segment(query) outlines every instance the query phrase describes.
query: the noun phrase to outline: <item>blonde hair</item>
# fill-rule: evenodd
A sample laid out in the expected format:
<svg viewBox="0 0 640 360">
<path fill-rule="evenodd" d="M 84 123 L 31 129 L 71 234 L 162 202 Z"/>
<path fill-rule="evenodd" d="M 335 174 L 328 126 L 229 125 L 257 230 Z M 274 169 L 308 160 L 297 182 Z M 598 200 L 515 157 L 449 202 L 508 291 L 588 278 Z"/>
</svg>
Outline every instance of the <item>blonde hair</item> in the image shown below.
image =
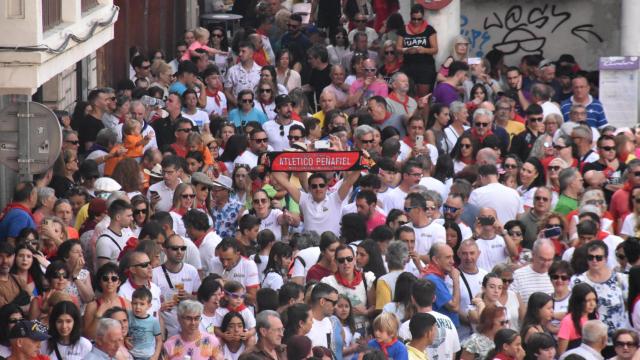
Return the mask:
<svg viewBox="0 0 640 360">
<path fill-rule="evenodd" d="M 384 331 L 388 334 L 393 338 L 397 337 L 398 329 L 400 325 L 399 321 L 395 314 L 388 312 L 383 312 L 375 318 L 372 325 L 374 330 Z"/>
<path fill-rule="evenodd" d="M 128 135 L 132 135 L 136 127 L 141 125 L 138 120 L 132 119 L 126 121 L 123 126 L 123 134 Z"/>
<path fill-rule="evenodd" d="M 187 144 L 190 146 L 204 145 L 205 144 L 204 142 L 201 134 L 197 132 L 192 132 L 188 135 L 187 140 Z"/>
<path fill-rule="evenodd" d="M 210 33 L 207 29 L 202 27 L 197 27 L 199 28 L 194 29 L 194 35 L 195 39 L 199 41 L 200 40 L 207 39 L 210 37 Z"/>
<path fill-rule="evenodd" d="M 152 75 L 154 78 L 158 78 L 161 74 L 166 72 L 167 71 L 172 71 L 172 69 L 170 65 L 163 60 L 161 59 L 156 59 L 158 60 L 154 60 L 151 66 L 150 71 Z"/>
<path fill-rule="evenodd" d="M 468 55 L 468 51 L 467 49 L 467 54 L 463 57 L 459 57 L 456 52 L 455 49 L 456 45 L 462 43 L 468 44 L 470 43 L 467 37 L 466 37 L 462 35 L 457 35 L 454 39 L 452 46 L 451 55 L 450 55 L 454 60 L 459 61 L 464 61 L 467 59 Z"/>
</svg>

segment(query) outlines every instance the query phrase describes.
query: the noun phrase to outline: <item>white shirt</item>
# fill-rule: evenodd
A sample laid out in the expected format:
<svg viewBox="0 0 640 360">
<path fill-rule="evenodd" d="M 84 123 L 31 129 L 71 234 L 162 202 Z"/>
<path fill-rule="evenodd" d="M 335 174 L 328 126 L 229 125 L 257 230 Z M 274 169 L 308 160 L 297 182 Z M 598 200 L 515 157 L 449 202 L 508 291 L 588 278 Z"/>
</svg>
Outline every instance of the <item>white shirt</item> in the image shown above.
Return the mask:
<svg viewBox="0 0 640 360">
<path fill-rule="evenodd" d="M 209 273 L 219 274 L 225 280 L 232 280 L 240 282 L 246 289 L 259 287 L 259 277 L 256 263 L 248 258 L 241 257 L 238 263 L 230 270 L 225 269 L 217 256 L 212 256 L 208 259 L 209 267 L 208 265 Z"/>
<path fill-rule="evenodd" d="M 48 355 L 51 360 L 80 360 L 84 359 L 87 354 L 91 351 L 93 347 L 91 342 L 84 337 L 80 337 L 80 338 L 75 344 L 71 345 L 65 345 L 61 343 L 57 342 L 57 348 L 62 358 L 63 359 L 58 358 L 55 350 L 53 349 L 49 350 L 49 345 L 48 341 L 42 341 L 41 346 L 40 354 Z"/>
<path fill-rule="evenodd" d="M 462 239 L 465 240 L 471 238 L 473 234 L 473 232 L 470 227 L 465 224 L 465 223 L 461 221 L 462 222 L 456 222 L 459 227 L 461 231 Z M 444 226 L 445 220 L 444 218 L 438 218 L 440 219 L 435 219 L 434 222 Z"/>
<path fill-rule="evenodd" d="M 192 241 L 188 238 L 183 238 L 184 243 L 188 247 L 185 255 L 184 261 L 198 270 L 202 270 L 202 262 L 200 256 L 199 250 Z"/>
<path fill-rule="evenodd" d="M 243 164 L 247 165 L 251 168 L 253 168 L 257 166 L 258 162 L 258 156 L 248 149 L 247 149 L 239 156 L 234 160 L 233 165 L 234 169 L 237 164 Z"/>
<path fill-rule="evenodd" d="M 474 274 L 469 274 L 460 270 L 461 275 L 460 282 L 460 308 L 462 313 L 468 312 L 471 301 L 476 295 L 482 291 L 482 282 L 485 276 L 488 272 L 478 267 L 478 271 Z M 465 339 L 471 335 L 473 331 L 472 327 L 461 322 L 458 331 L 461 340 Z M 451 277 L 447 276 L 445 280 L 447 287 L 452 294 L 453 292 L 453 285 Z M 466 285 L 462 278 L 463 275 L 467 282 Z"/>
<path fill-rule="evenodd" d="M 281 125 L 274 120 L 270 120 L 263 124 L 263 128 L 267 134 L 268 138 L 268 143 L 272 146 L 274 151 L 283 151 L 288 148 L 290 148 L 288 137 L 289 131 L 292 125 L 296 124 L 301 125 L 299 122 L 292 121 L 286 125 Z M 282 126 L 282 131 L 280 130 Z"/>
<path fill-rule="evenodd" d="M 183 238 L 187 238 L 188 237 L 184 223 L 181 215 L 173 211 L 170 211 L 169 213 L 173 221 L 173 231 Z"/>
<path fill-rule="evenodd" d="M 310 268 L 317 263 L 321 252 L 320 251 L 319 247 L 310 247 L 299 251 L 293 261 L 293 268 L 291 274 L 291 278 L 298 277 L 302 277 L 306 280 L 306 275 Z M 301 260 L 304 260 L 303 264 Z"/>
<path fill-rule="evenodd" d="M 156 211 L 168 211 L 172 208 L 173 200 L 174 193 L 175 189 L 171 189 L 166 185 L 165 181 L 161 181 L 150 186 L 147 193 L 147 198 L 151 199 L 151 192 L 154 191 L 158 193 L 160 197 L 160 201 L 156 204 Z M 178 183 L 181 183 L 180 179 Z"/>
<path fill-rule="evenodd" d="M 549 276 L 547 272 L 543 273 L 538 273 L 532 269 L 531 265 L 526 266 L 518 269 L 513 273 L 513 279 L 514 281 L 511 289 L 519 295 L 524 303 L 527 304 L 530 296 L 535 292 L 542 292 L 548 294 L 552 294 L 554 290 Z"/>
<path fill-rule="evenodd" d="M 201 243 L 199 249 L 198 247 L 203 272 L 206 274 L 210 273 L 209 268 L 209 263 L 211 258 L 217 258 L 215 255 L 215 250 L 217 246 L 222 240 L 220 236 L 216 232 L 212 230 L 207 233 Z"/>
<path fill-rule="evenodd" d="M 96 240 L 96 258 L 108 259 L 112 262 L 118 263 L 118 258 L 128 239 L 133 236 L 133 232 L 128 228 L 121 229 L 121 234 L 119 235 L 114 232 L 108 227 Z"/>
<path fill-rule="evenodd" d="M 218 91 L 218 95 L 220 99 L 220 105 L 217 104 L 214 97 L 207 96 L 207 102 L 205 106 L 204 111 L 208 114 L 213 114 L 221 116 L 227 111 L 227 100 L 225 95 L 223 91 Z"/>
<path fill-rule="evenodd" d="M 417 254 L 422 255 L 427 255 L 432 245 L 438 242 L 442 243 L 446 243 L 446 231 L 443 226 L 432 221 L 429 225 L 420 228 L 411 223 L 409 226 L 414 229 L 415 235 L 415 250 Z"/>
<path fill-rule="evenodd" d="M 543 103 L 542 102 L 541 106 L 543 110 L 543 117 L 545 120 L 547 116 L 551 114 L 556 114 L 562 116 L 564 116 L 563 115 L 559 107 L 554 103 L 550 101 L 547 101 Z"/>
<path fill-rule="evenodd" d="M 434 311 L 428 311 L 427 313 L 435 317 L 436 319 L 437 334 L 432 345 L 428 347 L 425 352 L 430 360 L 449 360 L 454 359 L 455 354 L 461 349 L 459 336 L 455 325 L 449 317 Z M 410 320 L 403 322 L 399 329 L 398 336 L 406 341 L 413 339 L 412 338 L 409 326 Z"/>
<path fill-rule="evenodd" d="M 457 142 L 459 137 L 463 133 L 459 134 L 457 133 L 452 126 L 447 126 L 443 131 L 448 145 L 448 149 L 450 149 L 450 153 L 451 153 L 454 147 Z M 463 125 L 463 132 L 469 129 L 469 127 L 465 125 Z"/>
<path fill-rule="evenodd" d="M 634 237 L 636 232 L 635 230 L 636 226 L 636 215 L 632 212 L 631 211 L 624 219 L 622 227 L 620 233 L 621 235 L 625 235 L 630 237 Z"/>
<path fill-rule="evenodd" d="M 471 192 L 468 202 L 480 208 L 485 207 L 493 208 L 496 211 L 498 219 L 502 224 L 515 219 L 518 213 L 522 212 L 522 207 L 521 198 L 516 190 L 503 185 L 499 183 L 492 183 L 476 189 Z"/>
<path fill-rule="evenodd" d="M 143 148 L 143 152 L 151 148 L 158 148 L 157 142 L 155 134 L 155 130 L 148 124 L 144 124 L 141 134 L 144 137 L 151 135 L 151 138 L 147 144 Z M 123 124 L 118 124 L 115 129 L 118 135 L 117 139 L 123 139 L 123 131 L 122 133 Z"/>
<path fill-rule="evenodd" d="M 151 308 L 146 313 L 157 318 L 161 305 L 161 291 L 159 287 L 154 282 L 150 282 L 150 290 L 152 294 Z M 130 301 L 132 300 L 132 295 L 135 290 L 131 283 L 128 278 L 120 287 L 117 294 Z"/>
<path fill-rule="evenodd" d="M 268 120 L 269 121 L 273 121 L 276 117 L 277 115 L 275 105 L 275 101 L 270 103 L 271 104 L 264 104 L 260 103 L 257 99 L 255 100 L 254 101 L 254 108 L 258 111 L 259 111 L 263 112 Z"/>
<path fill-rule="evenodd" d="M 299 207 L 304 217 L 304 222 L 305 230 L 310 231 L 316 231 L 319 235 L 326 231 L 330 231 L 336 234 L 340 234 L 340 217 L 337 215 L 340 214 L 342 203 L 338 190 L 327 194 L 325 199 L 320 202 L 314 201 L 311 195 L 305 192 L 301 192 Z"/>
<path fill-rule="evenodd" d="M 500 263 L 506 262 L 509 256 L 507 250 L 505 241 L 501 235 L 497 235 L 492 239 L 487 239 L 477 238 L 476 243 L 481 251 L 477 262 L 477 266 L 487 271 L 488 272 L 492 270 L 494 266 Z"/>
<path fill-rule="evenodd" d="M 166 274 L 162 266 L 154 268 L 152 272 L 152 282 L 158 285 L 161 291 L 161 301 L 165 302 L 171 299 L 178 291 L 174 288 L 178 284 L 182 284 L 186 293 L 190 295 L 196 293 L 201 283 L 198 272 L 194 267 L 186 263 L 184 263 L 180 271 L 174 273 L 166 269 Z M 179 333 L 180 327 L 177 318 L 177 307 L 174 307 L 170 310 L 161 312 L 169 337 Z M 171 283 L 171 287 L 167 280 L 167 275 Z"/>
<path fill-rule="evenodd" d="M 269 272 L 265 277 L 261 284 L 261 288 L 269 288 L 277 291 L 281 288 L 284 283 L 284 279 L 283 279 L 282 275 L 279 274 L 275 272 Z"/>
<path fill-rule="evenodd" d="M 233 95 L 237 97 L 238 93 L 242 90 L 251 90 L 252 92 L 257 85 L 260 79 L 260 66 L 254 62 L 252 68 L 248 71 L 245 70 L 241 63 L 235 65 L 228 69 L 225 82 L 225 88 L 233 90 Z"/>
<path fill-rule="evenodd" d="M 197 111 L 193 114 L 189 114 L 185 111 L 182 112 L 182 116 L 192 121 L 193 125 L 197 126 L 200 130 L 201 130 L 210 123 L 210 121 L 208 113 L 202 110 L 198 109 L 195 110 Z"/>
<path fill-rule="evenodd" d="M 440 194 L 441 197 L 443 201 L 445 201 L 448 193 L 447 188 L 444 183 L 432 177 L 422 177 L 420 181 L 419 180 L 419 185 L 425 186 L 428 190 L 432 190 Z"/>
<path fill-rule="evenodd" d="M 275 237 L 276 241 L 282 241 L 282 226 L 278 222 L 278 218 L 283 215 L 282 210 L 278 209 L 271 209 L 268 215 L 263 219 L 259 219 L 261 220 L 260 224 L 259 231 L 266 229 L 268 229 L 272 231 Z"/>
<path fill-rule="evenodd" d="M 251 309 L 247 307 L 239 312 L 243 318 L 245 323 L 245 328 L 248 330 L 256 327 L 256 323 L 255 318 Z M 228 308 L 220 307 L 216 311 L 214 316 L 213 323 L 214 327 L 221 327 L 224 316 L 229 312 Z"/>
<path fill-rule="evenodd" d="M 385 213 L 389 213 L 393 208 L 397 209 L 404 210 L 404 204 L 406 197 L 408 194 L 405 192 L 399 186 L 385 193 L 380 195 L 383 200 L 384 207 Z"/>
<path fill-rule="evenodd" d="M 319 321 L 313 318 L 313 323 L 310 331 L 306 335 L 312 342 L 312 346 L 319 346 L 328 347 L 327 338 L 332 338 L 333 334 L 332 323 L 329 317 L 326 317 Z"/>
</svg>

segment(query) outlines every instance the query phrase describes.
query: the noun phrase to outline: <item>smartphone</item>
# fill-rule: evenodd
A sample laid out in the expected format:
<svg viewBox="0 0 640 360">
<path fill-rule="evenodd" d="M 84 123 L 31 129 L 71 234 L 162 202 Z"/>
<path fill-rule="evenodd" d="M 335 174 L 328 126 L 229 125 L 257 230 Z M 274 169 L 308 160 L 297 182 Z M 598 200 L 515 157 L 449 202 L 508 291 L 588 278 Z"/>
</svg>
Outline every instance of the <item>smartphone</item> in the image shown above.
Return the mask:
<svg viewBox="0 0 640 360">
<path fill-rule="evenodd" d="M 314 148 L 317 150 L 325 149 L 329 149 L 331 145 L 329 141 L 330 140 L 316 140 L 314 143 Z"/>
<path fill-rule="evenodd" d="M 493 225 L 495 222 L 495 218 L 491 216 L 487 216 L 489 217 L 478 217 L 478 221 L 480 225 L 487 226 Z"/>
<path fill-rule="evenodd" d="M 557 237 L 561 235 L 562 229 L 558 226 L 554 227 L 552 227 L 544 230 L 543 232 L 543 236 L 546 238 L 552 238 Z"/>
<path fill-rule="evenodd" d="M 467 63 L 468 61 L 468 65 L 477 65 L 481 63 L 481 58 L 475 57 L 471 58 L 468 58 Z"/>
<path fill-rule="evenodd" d="M 416 138 L 416 142 L 415 142 L 417 147 L 423 147 L 424 141 L 424 136 L 422 135 L 417 135 Z"/>
</svg>

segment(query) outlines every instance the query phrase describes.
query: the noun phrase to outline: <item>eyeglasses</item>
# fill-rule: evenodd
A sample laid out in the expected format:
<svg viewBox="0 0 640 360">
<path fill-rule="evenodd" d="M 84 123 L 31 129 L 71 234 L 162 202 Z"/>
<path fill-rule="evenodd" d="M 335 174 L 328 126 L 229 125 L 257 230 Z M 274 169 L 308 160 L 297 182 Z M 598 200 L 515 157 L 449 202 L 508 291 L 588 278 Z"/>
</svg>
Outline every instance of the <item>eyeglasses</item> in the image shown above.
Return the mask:
<svg viewBox="0 0 640 360">
<path fill-rule="evenodd" d="M 374 68 L 364 68 L 364 71 L 367 72 L 375 72 L 378 70 Z"/>
<path fill-rule="evenodd" d="M 634 176 L 639 177 L 640 177 L 640 171 L 635 171 L 633 172 Z"/>
<path fill-rule="evenodd" d="M 326 187 L 326 184 L 324 183 L 318 183 L 314 184 L 310 184 L 310 188 L 313 189 L 322 189 Z"/>
<path fill-rule="evenodd" d="M 594 199 L 586 201 L 586 204 L 591 205 L 601 206 L 605 204 L 605 200 L 601 199 Z"/>
<path fill-rule="evenodd" d="M 611 151 L 615 150 L 615 147 L 611 146 L 601 146 L 600 149 L 604 151 Z"/>
<path fill-rule="evenodd" d="M 522 232 L 514 231 L 510 231 L 508 232 L 510 236 L 515 236 L 519 237 L 523 235 Z"/>
<path fill-rule="evenodd" d="M 65 272 L 59 272 L 54 274 L 53 279 L 67 279 L 69 278 L 69 274 Z"/>
<path fill-rule="evenodd" d="M 220 33 L 213 33 L 213 35 L 211 36 L 218 38 L 223 38 L 224 35 Z"/>
<path fill-rule="evenodd" d="M 195 198 L 196 195 L 194 194 L 183 194 L 180 196 L 184 199 L 187 199 L 191 198 L 191 199 Z"/>
<path fill-rule="evenodd" d="M 251 139 L 257 143 L 266 143 L 268 142 L 268 138 L 261 138 L 257 139 Z"/>
<path fill-rule="evenodd" d="M 408 221 L 398 221 L 398 224 L 399 226 L 403 226 L 409 223 Z"/>
<path fill-rule="evenodd" d="M 348 257 L 336 258 L 336 261 L 340 264 L 344 264 L 346 262 L 351 263 L 354 259 L 354 257 L 352 256 L 346 256 Z"/>
<path fill-rule="evenodd" d="M 181 316 L 183 320 L 193 322 L 197 322 L 201 321 L 202 316 L 183 316 L 185 315 Z"/>
<path fill-rule="evenodd" d="M 571 278 L 567 275 L 551 275 L 550 278 L 552 280 L 556 280 L 567 281 Z"/>
<path fill-rule="evenodd" d="M 263 89 L 259 89 L 259 92 L 262 93 L 271 93 L 272 91 L 272 89 L 265 88 Z"/>
<path fill-rule="evenodd" d="M 176 132 L 182 132 L 189 133 L 193 130 L 190 128 L 183 128 L 181 129 L 176 129 Z"/>
<path fill-rule="evenodd" d="M 233 299 L 241 299 L 246 297 L 246 294 L 244 293 L 234 293 L 226 291 L 224 291 L 226 296 L 227 296 Z"/>
<path fill-rule="evenodd" d="M 299 136 L 289 135 L 286 137 L 290 140 L 297 141 L 301 139 L 303 137 Z"/>
<path fill-rule="evenodd" d="M 505 278 L 501 279 L 504 284 L 509 284 L 513 283 L 514 279 L 513 278 L 509 279 L 503 279 Z"/>
<path fill-rule="evenodd" d="M 8 322 L 10 324 L 15 324 L 20 321 L 24 320 L 24 318 L 21 318 L 17 319 L 9 319 Z"/>
<path fill-rule="evenodd" d="M 145 209 L 135 209 L 133 210 L 133 214 L 134 216 L 142 214 L 146 214 L 147 210 L 146 207 Z"/>
<path fill-rule="evenodd" d="M 119 281 L 119 277 L 115 275 L 110 276 L 106 275 L 104 275 L 101 277 L 101 281 L 106 282 L 115 282 Z"/>
<path fill-rule="evenodd" d="M 180 251 L 185 252 L 187 250 L 187 246 L 170 246 L 167 248 L 175 252 Z"/>
<path fill-rule="evenodd" d="M 334 306 L 337 304 L 338 300 L 334 300 L 327 298 L 323 297 L 322 299 L 330 303 Z"/>
<path fill-rule="evenodd" d="M 534 199 L 536 201 L 540 201 L 545 202 L 549 201 L 549 198 L 544 197 L 540 196 L 535 196 Z"/>
<path fill-rule="evenodd" d="M 543 117 L 529 117 L 528 120 L 532 122 L 543 122 Z"/>
<path fill-rule="evenodd" d="M 150 262 L 144 262 L 142 263 L 131 265 L 133 267 L 146 268 L 150 265 Z"/>
<path fill-rule="evenodd" d="M 241 99 L 241 102 L 244 103 L 253 103 L 253 99 Z"/>
<path fill-rule="evenodd" d="M 466 149 L 470 148 L 473 146 L 470 144 L 462 144 L 461 142 L 460 146 L 461 148 Z"/>
<path fill-rule="evenodd" d="M 65 140 L 64 142 L 74 145 L 78 145 L 80 144 L 79 140 L 71 141 L 73 140 Z"/>
<path fill-rule="evenodd" d="M 594 261 L 600 262 L 604 260 L 604 255 L 587 255 L 587 260 L 590 261 Z"/>
<path fill-rule="evenodd" d="M 560 166 L 550 166 L 548 167 L 549 171 L 551 171 L 555 172 L 560 170 Z"/>
<path fill-rule="evenodd" d="M 269 200 L 265 198 L 260 198 L 262 199 L 253 199 L 253 203 L 256 204 L 266 204 L 270 201 Z"/>
<path fill-rule="evenodd" d="M 618 347 L 626 347 L 630 348 L 633 347 L 637 347 L 637 345 L 636 343 L 631 341 L 632 342 L 615 341 L 615 346 Z"/>
<path fill-rule="evenodd" d="M 477 127 L 481 128 L 488 127 L 489 125 L 489 123 L 480 122 L 476 122 L 473 124 Z"/>
</svg>

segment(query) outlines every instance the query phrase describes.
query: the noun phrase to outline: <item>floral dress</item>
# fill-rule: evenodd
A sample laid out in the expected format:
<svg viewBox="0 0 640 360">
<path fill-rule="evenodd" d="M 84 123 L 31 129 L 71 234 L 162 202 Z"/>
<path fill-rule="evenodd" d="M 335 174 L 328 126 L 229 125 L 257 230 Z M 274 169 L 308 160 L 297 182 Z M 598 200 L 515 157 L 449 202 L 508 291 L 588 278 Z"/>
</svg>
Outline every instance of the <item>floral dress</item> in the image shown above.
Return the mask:
<svg viewBox="0 0 640 360">
<path fill-rule="evenodd" d="M 625 274 L 613 272 L 609 279 L 601 283 L 595 282 L 589 278 L 586 272 L 574 277 L 573 285 L 584 282 L 590 285 L 595 289 L 598 299 L 598 308 L 599 318 L 603 323 L 607 325 L 609 338 L 608 343 L 610 346 L 612 344 L 613 334 L 616 329 L 625 328 L 629 328 L 628 314 L 625 310 L 625 297 L 627 282 L 623 278 Z"/>
<path fill-rule="evenodd" d="M 474 333 L 462 343 L 462 348 L 469 353 L 474 354 L 476 359 L 485 359 L 490 351 L 495 348 L 494 341 L 484 335 L 480 333 Z"/>
</svg>

